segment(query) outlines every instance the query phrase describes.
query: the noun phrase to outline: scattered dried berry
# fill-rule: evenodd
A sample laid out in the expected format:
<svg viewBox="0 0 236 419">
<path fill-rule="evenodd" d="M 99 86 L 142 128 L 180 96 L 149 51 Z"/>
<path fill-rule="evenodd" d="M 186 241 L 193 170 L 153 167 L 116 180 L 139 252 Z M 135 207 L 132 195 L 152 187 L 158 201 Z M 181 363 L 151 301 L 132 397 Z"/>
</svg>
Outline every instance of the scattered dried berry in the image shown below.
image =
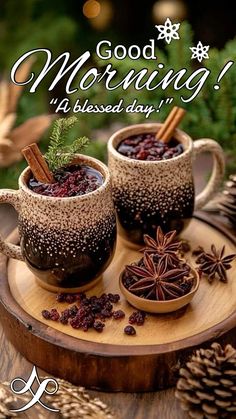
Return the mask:
<svg viewBox="0 0 236 419">
<path fill-rule="evenodd" d="M 111 309 L 110 311 L 106 309 L 102 309 L 104 310 L 101 310 L 101 317 L 104 318 L 108 318 L 112 317 L 112 313 Z"/>
<path fill-rule="evenodd" d="M 114 311 L 113 314 L 113 318 L 117 320 L 117 319 L 121 319 L 125 317 L 125 315 L 124 311 L 120 310 L 116 310 L 118 311 Z"/>
<path fill-rule="evenodd" d="M 84 292 L 80 292 L 75 294 L 77 298 L 77 301 L 81 301 L 86 298 L 86 294 Z"/>
<path fill-rule="evenodd" d="M 62 314 L 59 320 L 61 324 L 68 324 L 68 320 L 67 316 L 64 316 Z"/>
<path fill-rule="evenodd" d="M 104 306 L 105 310 L 110 311 L 113 309 L 113 306 L 110 301 L 107 301 Z"/>
<path fill-rule="evenodd" d="M 102 332 L 104 327 L 105 327 L 105 324 L 98 320 L 96 320 L 93 325 L 93 327 L 96 331 L 100 333 Z"/>
<path fill-rule="evenodd" d="M 78 329 L 82 327 L 82 322 L 80 321 L 76 318 L 70 320 L 70 325 L 73 327 L 71 328 Z"/>
<path fill-rule="evenodd" d="M 56 300 L 58 302 L 65 302 L 65 300 L 66 294 L 64 293 L 59 293 L 58 295 L 57 293 Z"/>
<path fill-rule="evenodd" d="M 79 306 L 75 304 L 59 313 L 55 308 L 50 311 L 44 309 L 42 312 L 43 317 L 49 320 L 59 321 L 63 324 L 70 324 L 75 329 L 80 329 L 86 332 L 89 328 L 93 328 L 99 332 L 102 332 L 105 325 L 102 321 L 108 318 L 111 318 L 113 314 L 113 303 L 117 303 L 120 299 L 119 294 L 103 294 L 99 297 L 95 296 L 87 297 L 85 293 L 79 293 L 75 294 L 69 293 L 59 293 L 56 298 L 57 302 L 63 302 L 72 303 L 76 301 L 80 303 Z M 123 312 L 120 310 L 119 316 Z"/>
<path fill-rule="evenodd" d="M 83 292 L 79 293 L 61 293 L 57 294 L 56 299 L 57 302 L 61 303 L 63 302 L 72 303 L 76 301 L 80 302 L 81 301 L 86 297 L 85 293 L 81 293 Z"/>
<path fill-rule="evenodd" d="M 42 315 L 45 319 L 50 320 L 51 318 L 51 316 L 50 311 L 46 310 L 43 310 L 42 313 Z"/>
<path fill-rule="evenodd" d="M 102 305 L 95 301 L 94 302 L 91 307 L 91 309 L 94 314 L 98 314 L 101 313 L 102 307 Z"/>
<path fill-rule="evenodd" d="M 74 303 L 77 299 L 75 294 L 66 294 L 65 298 L 65 302 L 69 303 L 70 304 Z"/>
<path fill-rule="evenodd" d="M 74 305 L 70 307 L 69 310 L 69 315 L 71 318 L 75 317 L 79 309 L 78 308 L 76 305 Z"/>
<path fill-rule="evenodd" d="M 50 319 L 54 321 L 58 321 L 60 317 L 60 315 L 58 311 L 56 310 L 58 309 L 51 309 L 50 314 Z"/>
<path fill-rule="evenodd" d="M 128 335 L 135 335 L 136 333 L 136 331 L 134 327 L 130 325 L 127 325 L 124 329 L 124 333 Z"/>
<path fill-rule="evenodd" d="M 146 317 L 146 313 L 142 311 L 135 311 L 137 312 L 133 312 L 129 317 L 129 322 L 130 324 L 134 324 L 139 325 L 139 326 L 144 324 Z"/>
<path fill-rule="evenodd" d="M 109 292 L 108 297 L 111 303 L 117 303 L 120 299 L 120 295 L 118 294 L 114 294 L 110 293 Z"/>
<path fill-rule="evenodd" d="M 60 322 L 65 325 L 66 324 L 68 324 L 69 319 L 68 315 L 61 313 L 61 315 L 59 319 Z"/>
</svg>

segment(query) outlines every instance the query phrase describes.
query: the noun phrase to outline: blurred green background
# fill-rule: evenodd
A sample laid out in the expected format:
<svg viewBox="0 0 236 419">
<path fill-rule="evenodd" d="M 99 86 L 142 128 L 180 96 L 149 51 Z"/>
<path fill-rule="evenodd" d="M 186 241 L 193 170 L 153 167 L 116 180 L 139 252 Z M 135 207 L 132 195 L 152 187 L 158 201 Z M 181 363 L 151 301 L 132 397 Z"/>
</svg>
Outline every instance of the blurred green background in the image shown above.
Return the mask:
<svg viewBox="0 0 236 419">
<path fill-rule="evenodd" d="M 63 51 L 71 51 L 71 61 L 87 50 L 95 51 L 96 44 L 101 40 L 108 39 L 115 45 L 120 44 L 129 45 L 133 44 L 144 45 L 151 38 L 157 38 L 157 32 L 153 25 L 163 23 L 168 16 L 175 22 L 182 22 L 180 32 L 180 40 L 167 45 L 159 41 L 157 54 L 159 62 L 163 62 L 165 66 L 177 70 L 184 67 L 188 69 L 197 68 L 198 62 L 190 59 L 191 54 L 189 48 L 200 40 L 205 45 L 210 45 L 209 58 L 205 64 L 212 72 L 211 78 L 216 80 L 219 72 L 228 60 L 236 60 L 236 46 L 234 18 L 227 1 L 213 6 L 201 0 L 192 2 L 181 0 L 147 0 L 139 2 L 132 0 L 66 0 L 0 0 L 0 77 L 9 77 L 10 70 L 16 59 L 25 52 L 34 48 L 49 48 L 53 53 L 54 58 Z M 175 104 L 185 107 L 188 112 L 181 126 L 194 138 L 207 137 L 216 139 L 224 148 L 227 158 L 227 172 L 236 172 L 236 71 L 234 65 L 221 82 L 221 89 L 216 92 L 208 80 L 199 96 L 190 104 L 183 104 L 172 89 L 149 92 L 145 90 L 138 92 L 131 88 L 126 91 L 119 89 L 107 92 L 101 84 L 95 86 L 84 92 L 78 91 L 75 95 L 83 101 L 88 98 L 93 103 L 103 103 L 116 104 L 122 97 L 127 105 L 137 97 L 141 103 L 157 105 L 162 98 L 175 97 Z M 69 140 L 75 135 L 86 135 L 93 141 L 86 152 L 106 162 L 106 141 L 117 128 L 134 123 L 147 122 L 144 114 L 123 114 L 78 114 L 79 122 Z M 53 76 L 53 71 L 33 95 L 26 88 L 18 102 L 16 126 L 33 116 L 45 113 L 53 113 L 55 108 L 50 107 L 49 101 L 53 97 L 65 98 L 64 81 L 52 92 L 46 91 Z M 156 62 L 152 60 L 147 61 L 143 59 L 132 61 L 128 58 L 123 60 L 110 60 L 123 76 L 132 68 L 139 70 L 145 67 L 151 72 L 156 68 Z M 26 163 L 21 162 L 0 170 L 0 187 L 17 187 L 17 177 Z M 42 53 L 33 66 L 33 71 L 39 72 L 45 59 Z M 40 142 L 41 150 L 46 151 L 50 132 L 45 134 Z M 104 62 L 99 61 L 94 54 L 89 65 L 104 66 Z M 160 114 L 154 116 L 163 121 L 169 108 L 163 108 Z M 148 120 L 153 120 L 152 114 Z"/>
</svg>

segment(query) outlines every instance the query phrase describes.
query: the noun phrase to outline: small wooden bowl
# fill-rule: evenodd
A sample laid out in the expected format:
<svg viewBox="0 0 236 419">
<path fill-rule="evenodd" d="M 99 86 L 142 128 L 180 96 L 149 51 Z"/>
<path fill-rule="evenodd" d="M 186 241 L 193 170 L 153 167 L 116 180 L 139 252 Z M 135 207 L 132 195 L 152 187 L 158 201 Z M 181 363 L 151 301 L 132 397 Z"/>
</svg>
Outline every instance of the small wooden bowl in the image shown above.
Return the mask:
<svg viewBox="0 0 236 419">
<path fill-rule="evenodd" d="M 169 313 L 177 310 L 181 308 L 190 303 L 198 289 L 200 281 L 199 275 L 196 269 L 191 268 L 191 272 L 194 277 L 194 282 L 191 291 L 185 295 L 178 298 L 172 300 L 160 301 L 149 300 L 144 298 L 139 297 L 132 293 L 124 286 L 123 282 L 123 278 L 124 270 L 122 272 L 119 279 L 119 283 L 120 289 L 122 293 L 130 304 L 136 308 L 143 311 L 153 313 Z"/>
</svg>

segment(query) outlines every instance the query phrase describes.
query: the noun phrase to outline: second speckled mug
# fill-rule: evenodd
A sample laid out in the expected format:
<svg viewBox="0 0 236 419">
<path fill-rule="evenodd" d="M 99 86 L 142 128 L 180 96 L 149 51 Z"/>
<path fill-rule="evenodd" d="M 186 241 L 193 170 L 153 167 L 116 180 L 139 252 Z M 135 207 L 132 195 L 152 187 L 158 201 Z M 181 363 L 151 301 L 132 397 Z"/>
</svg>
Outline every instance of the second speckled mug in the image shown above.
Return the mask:
<svg viewBox="0 0 236 419">
<path fill-rule="evenodd" d="M 160 225 L 164 231 L 175 229 L 179 232 L 186 226 L 193 213 L 194 209 L 199 209 L 208 202 L 218 188 L 224 173 L 224 158 L 223 151 L 216 141 L 209 139 L 200 139 L 193 142 L 190 136 L 179 129 L 175 130 L 174 136 L 183 146 L 184 152 L 178 156 L 167 160 L 155 161 L 135 160 L 124 156 L 117 151 L 119 143 L 130 136 L 147 133 L 157 133 L 162 124 L 154 123 L 134 125 L 124 128 L 113 134 L 108 143 L 109 168 L 112 176 L 113 196 L 120 226 L 120 232 L 127 240 L 137 243 L 142 243 L 142 236 L 146 233 L 154 237 L 157 226 Z M 204 190 L 195 198 L 194 185 L 192 171 L 192 158 L 198 154 L 205 151 L 212 152 L 214 164 L 211 177 Z"/>
</svg>

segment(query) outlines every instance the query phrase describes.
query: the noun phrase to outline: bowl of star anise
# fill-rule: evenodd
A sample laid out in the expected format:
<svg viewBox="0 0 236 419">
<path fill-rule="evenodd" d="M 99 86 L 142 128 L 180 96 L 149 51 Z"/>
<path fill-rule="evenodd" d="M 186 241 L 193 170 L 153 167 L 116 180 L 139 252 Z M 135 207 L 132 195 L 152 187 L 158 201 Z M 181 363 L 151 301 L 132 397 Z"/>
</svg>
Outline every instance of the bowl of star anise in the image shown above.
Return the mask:
<svg viewBox="0 0 236 419">
<path fill-rule="evenodd" d="M 158 227 L 155 240 L 148 235 L 144 235 L 145 248 L 140 250 L 143 251 L 143 257 L 139 260 L 130 265 L 127 265 L 121 273 L 119 283 L 121 291 L 129 303 L 133 306 L 144 311 L 154 313 L 167 313 L 175 311 L 185 306 L 190 303 L 198 289 L 200 278 L 197 270 L 190 266 L 180 253 L 181 241 L 175 241 L 176 231 L 171 231 L 164 235 L 160 227 Z"/>
</svg>

